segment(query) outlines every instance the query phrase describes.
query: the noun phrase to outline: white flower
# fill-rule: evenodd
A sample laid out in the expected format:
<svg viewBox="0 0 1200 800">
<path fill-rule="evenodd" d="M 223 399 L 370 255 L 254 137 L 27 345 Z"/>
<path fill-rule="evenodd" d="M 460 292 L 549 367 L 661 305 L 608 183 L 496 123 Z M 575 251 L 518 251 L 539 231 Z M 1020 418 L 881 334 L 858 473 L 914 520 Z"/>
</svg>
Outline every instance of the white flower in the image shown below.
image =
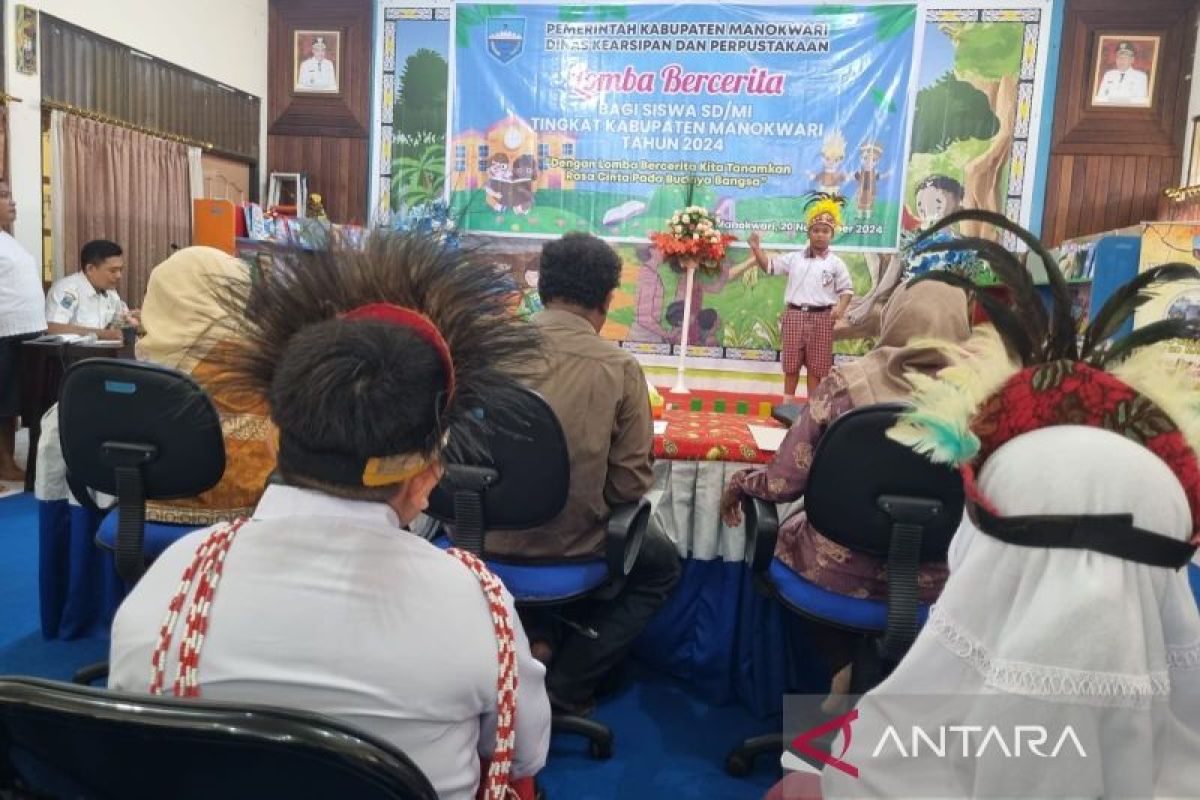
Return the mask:
<svg viewBox="0 0 1200 800">
<path fill-rule="evenodd" d="M 696 233 L 692 233 L 692 238 L 693 240 L 697 240 L 700 238 L 700 234 Z"/>
<path fill-rule="evenodd" d="M 683 226 L 678 224 L 676 224 L 675 226 L 674 224 L 674 229 L 675 233 L 679 234 L 683 232 Z"/>
</svg>

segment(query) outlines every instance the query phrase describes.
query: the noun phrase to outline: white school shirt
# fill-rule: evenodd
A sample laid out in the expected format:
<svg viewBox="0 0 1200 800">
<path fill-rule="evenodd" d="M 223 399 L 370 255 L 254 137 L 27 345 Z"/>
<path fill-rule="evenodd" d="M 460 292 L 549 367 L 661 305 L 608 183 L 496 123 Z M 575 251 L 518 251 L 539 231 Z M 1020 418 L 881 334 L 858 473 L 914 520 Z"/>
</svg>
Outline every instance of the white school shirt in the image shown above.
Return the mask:
<svg viewBox="0 0 1200 800">
<path fill-rule="evenodd" d="M 323 59 L 319 61 L 315 58 L 310 57 L 301 63 L 297 83 L 299 87 L 307 89 L 328 90 L 336 90 L 337 86 L 334 63 L 328 59 Z"/>
<path fill-rule="evenodd" d="M 489 607 L 480 584 L 463 564 L 423 539 L 402 529 L 394 511 L 384 503 L 345 500 L 308 490 L 272 484 L 232 544 L 214 600 L 199 663 L 200 695 L 206 699 L 288 707 L 336 717 L 403 750 L 424 771 L 442 800 L 473 800 L 479 780 L 479 754 L 490 755 L 495 742 L 497 649 Z M 147 692 L 152 655 L 168 605 L 208 528 L 188 535 L 167 549 L 152 565 L 120 607 L 112 627 L 110 687 L 124 691 Z M 549 744 L 551 713 L 544 685 L 544 667 L 534 659 L 508 592 L 504 593 L 516 636 L 518 686 L 514 776 L 531 776 L 544 765 Z M 166 671 L 167 693 L 173 683 L 182 622 L 173 640 Z"/>
<path fill-rule="evenodd" d="M 784 295 L 785 303 L 796 305 L 831 306 L 836 304 L 841 294 L 853 294 L 853 286 L 848 269 L 843 261 L 829 249 L 823 257 L 810 257 L 808 248 L 780 255 L 772 256 L 769 260 L 769 273 L 774 274 L 788 274 L 788 280 Z"/>
<path fill-rule="evenodd" d="M 1140 70 L 1130 68 L 1123 73 L 1116 69 L 1108 70 L 1104 75 L 1097 93 L 1097 100 L 1122 102 L 1141 101 L 1148 100 L 1148 77 L 1146 73 Z"/>
<path fill-rule="evenodd" d="M 0 338 L 41 332 L 46 329 L 41 279 L 41 273 L 33 257 L 8 233 L 0 231 Z"/>
<path fill-rule="evenodd" d="M 108 328 L 118 316 L 127 311 L 127 307 L 114 289 L 101 293 L 94 288 L 82 271 L 67 276 L 55 282 L 48 293 L 45 302 L 45 314 L 48 322 L 75 325 L 102 330 Z"/>
</svg>

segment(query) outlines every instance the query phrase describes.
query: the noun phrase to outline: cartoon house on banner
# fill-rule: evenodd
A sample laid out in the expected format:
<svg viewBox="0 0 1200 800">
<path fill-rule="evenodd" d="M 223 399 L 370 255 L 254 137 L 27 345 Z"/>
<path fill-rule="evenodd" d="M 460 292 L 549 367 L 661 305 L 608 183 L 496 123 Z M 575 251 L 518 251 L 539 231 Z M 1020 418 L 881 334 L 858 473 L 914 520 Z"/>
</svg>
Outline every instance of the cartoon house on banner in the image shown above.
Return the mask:
<svg viewBox="0 0 1200 800">
<path fill-rule="evenodd" d="M 475 130 L 463 131 L 452 139 L 453 165 L 452 184 L 456 189 L 472 190 L 491 187 L 488 203 L 498 210 L 509 207 L 520 209 L 525 193 L 543 189 L 573 189 L 574 181 L 567 178 L 563 167 L 551 167 L 551 159 L 576 158 L 576 137 L 562 133 L 536 133 L 529 124 L 519 117 L 512 115 L 489 126 L 483 133 Z M 507 194 L 511 194 L 510 202 L 505 202 Z"/>
</svg>

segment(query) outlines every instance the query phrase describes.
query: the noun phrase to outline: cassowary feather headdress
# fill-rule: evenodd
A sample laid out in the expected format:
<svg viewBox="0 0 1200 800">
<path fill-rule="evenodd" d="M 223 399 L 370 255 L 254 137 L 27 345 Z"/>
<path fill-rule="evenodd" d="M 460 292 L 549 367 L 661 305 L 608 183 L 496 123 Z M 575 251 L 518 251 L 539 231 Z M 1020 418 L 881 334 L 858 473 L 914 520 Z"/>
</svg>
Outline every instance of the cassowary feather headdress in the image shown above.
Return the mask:
<svg viewBox="0 0 1200 800">
<path fill-rule="evenodd" d="M 536 360 L 539 339 L 533 329 L 510 312 L 513 284 L 505 269 L 423 234 L 376 231 L 362 249 L 331 249 L 278 256 L 268 273 L 247 290 L 244 284 L 228 289 L 225 304 L 238 311 L 241 343 L 224 368 L 224 388 L 267 398 L 280 432 L 280 471 L 343 487 L 385 487 L 407 480 L 437 458 L 477 457 L 485 452 L 485 423 L 475 409 L 488 406 L 490 422 L 501 418 L 520 401 L 514 377 Z M 375 419 L 342 419 L 340 428 L 330 424 L 333 408 L 363 409 L 356 416 L 375 415 Z M 302 388 L 312 407 L 308 413 L 291 400 Z M 325 400 L 341 396 L 341 404 Z"/>
<path fill-rule="evenodd" d="M 1177 280 L 1200 278 L 1197 268 L 1181 263 L 1164 264 L 1146 271 L 1115 292 L 1087 327 L 1080 341 L 1072 315 L 1068 286 L 1055 259 L 1035 236 L 996 213 L 968 209 L 951 215 L 924 233 L 916 246 L 941 230 L 964 220 L 981 221 L 1015 234 L 1045 264 L 1052 300 L 1048 311 L 1023 263 L 999 243 L 981 238 L 964 238 L 930 244 L 926 251 L 970 249 L 986 262 L 1011 295 L 1008 302 L 981 290 L 967 277 L 936 270 L 916 280 L 937 280 L 971 291 L 990 318 L 991 325 L 979 326 L 966 344 L 937 343 L 951 361 L 936 377 L 912 375 L 913 406 L 888 435 L 937 461 L 961 469 L 970 501 L 981 514 L 996 514 L 975 484 L 976 470 L 1004 443 L 1027 432 L 1055 425 L 1081 425 L 1105 429 L 1130 438 L 1157 454 L 1172 470 L 1184 488 L 1192 513 L 1195 535 L 1191 544 L 1200 544 L 1200 380 L 1188 370 L 1174 367 L 1164 349 L 1173 338 L 1200 339 L 1200 326 L 1177 318 L 1151 323 L 1122 338 L 1116 336 L 1123 323 L 1160 288 Z M 1180 550 L 1165 559 L 1173 564 L 1185 557 Z"/>
</svg>

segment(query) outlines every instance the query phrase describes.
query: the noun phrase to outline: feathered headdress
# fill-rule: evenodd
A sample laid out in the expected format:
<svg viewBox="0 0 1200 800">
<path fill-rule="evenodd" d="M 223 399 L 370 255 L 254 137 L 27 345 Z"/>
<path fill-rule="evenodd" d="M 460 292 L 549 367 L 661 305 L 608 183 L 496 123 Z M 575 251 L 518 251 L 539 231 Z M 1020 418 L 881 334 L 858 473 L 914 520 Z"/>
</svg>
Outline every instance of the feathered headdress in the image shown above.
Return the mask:
<svg viewBox="0 0 1200 800">
<path fill-rule="evenodd" d="M 961 468 L 969 497 L 985 514 L 995 514 L 974 483 L 975 470 L 999 447 L 1016 436 L 1053 425 L 1083 425 L 1106 429 L 1133 439 L 1157 454 L 1176 473 L 1187 495 L 1196 527 L 1195 543 L 1200 543 L 1200 381 L 1186 371 L 1169 367 L 1164 347 L 1173 338 L 1200 339 L 1200 325 L 1174 318 L 1152 323 L 1123 338 L 1115 337 L 1124 322 L 1161 287 L 1176 280 L 1200 278 L 1194 266 L 1174 262 L 1145 271 L 1114 293 L 1078 339 L 1067 284 L 1055 259 L 1035 236 L 996 213 L 968 209 L 948 216 L 923 234 L 916 244 L 918 249 L 939 231 L 963 220 L 986 222 L 1016 235 L 1045 266 L 1053 302 L 1047 310 L 1029 272 L 1015 255 L 996 242 L 972 237 L 930 243 L 924 251 L 967 249 L 984 259 L 1009 293 L 1010 303 L 981 290 L 968 278 L 951 272 L 933 271 L 916 280 L 938 280 L 971 292 L 990 317 L 991 326 L 981 326 L 965 344 L 931 343 L 946 352 L 951 364 L 935 378 L 913 375 L 913 407 L 889 433 L 890 437 L 938 461 Z"/>
<path fill-rule="evenodd" d="M 337 249 L 278 256 L 266 276 L 247 291 L 241 286 L 228 288 L 224 302 L 239 313 L 242 342 L 225 368 L 224 386 L 268 398 L 280 398 L 280 371 L 290 347 L 315 325 L 337 321 L 328 347 L 336 348 L 338 332 L 358 324 L 394 327 L 398 332 L 394 354 L 404 347 L 439 367 L 440 377 L 424 397 L 414 385 L 412 404 L 421 406 L 420 419 L 429 421 L 430 430 L 420 432 L 420 444 L 408 452 L 362 452 L 363 440 L 315 448 L 300 435 L 281 429 L 280 464 L 303 465 L 303 473 L 327 483 L 354 486 L 385 486 L 403 481 L 439 455 L 477 457 L 484 452 L 485 423 L 475 411 L 486 403 L 493 421 L 520 400 L 513 379 L 537 359 L 539 339 L 532 328 L 509 312 L 513 282 L 505 269 L 444 245 L 432 236 L 375 231 L 362 250 Z M 368 383 L 385 379 L 363 366 L 360 380 Z M 409 385 L 404 375 L 391 368 L 387 377 Z M 355 387 L 331 384 L 325 392 L 354 391 Z M 371 440 L 372 420 L 360 421 L 366 439 Z M 319 382 L 327 377 L 314 373 L 304 379 Z"/>
<path fill-rule="evenodd" d="M 804 206 L 806 227 L 811 228 L 814 223 L 825 223 L 830 225 L 836 233 L 842 228 L 842 210 L 846 202 L 845 198 L 835 193 L 819 192 L 811 192 Z"/>
</svg>

